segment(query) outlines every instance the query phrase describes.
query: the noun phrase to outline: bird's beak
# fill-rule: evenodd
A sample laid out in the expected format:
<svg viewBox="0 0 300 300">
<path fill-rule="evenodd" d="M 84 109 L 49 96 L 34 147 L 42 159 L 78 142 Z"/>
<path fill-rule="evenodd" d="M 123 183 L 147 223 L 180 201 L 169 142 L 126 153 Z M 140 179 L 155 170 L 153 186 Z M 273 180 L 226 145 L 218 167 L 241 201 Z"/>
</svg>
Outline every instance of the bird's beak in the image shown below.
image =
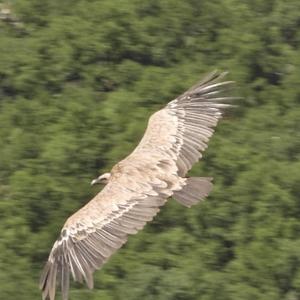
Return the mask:
<svg viewBox="0 0 300 300">
<path fill-rule="evenodd" d="M 95 178 L 97 179 L 93 179 L 91 182 L 91 186 L 92 186 L 99 183 L 100 182 L 99 178 Z"/>
</svg>

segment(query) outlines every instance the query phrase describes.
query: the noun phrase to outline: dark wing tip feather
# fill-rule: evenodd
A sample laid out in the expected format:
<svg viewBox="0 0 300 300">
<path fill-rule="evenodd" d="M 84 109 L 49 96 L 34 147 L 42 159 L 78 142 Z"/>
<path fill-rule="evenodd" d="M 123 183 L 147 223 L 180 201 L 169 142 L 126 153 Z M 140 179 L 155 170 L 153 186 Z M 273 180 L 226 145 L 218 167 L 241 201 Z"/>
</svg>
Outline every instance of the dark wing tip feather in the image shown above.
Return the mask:
<svg viewBox="0 0 300 300">
<path fill-rule="evenodd" d="M 39 283 L 39 287 L 42 291 L 42 296 L 43 300 L 49 299 L 54 300 L 55 296 L 57 283 L 61 285 L 62 296 L 63 300 L 68 300 L 69 280 L 69 265 L 65 262 L 65 258 L 62 254 L 62 246 L 55 243 L 51 252 L 48 260 L 44 267 L 44 268 L 41 274 Z"/>
<path fill-rule="evenodd" d="M 53 263 L 48 260 L 45 266 L 41 275 L 40 280 L 39 286 L 42 291 L 42 296 L 43 300 L 47 299 L 49 297 L 50 300 L 54 300 L 55 296 L 56 284 L 57 275 L 58 267 L 56 263 L 55 262 Z"/>
<path fill-rule="evenodd" d="M 229 72 L 227 71 L 222 71 L 224 72 L 217 70 L 219 69 L 215 69 L 215 70 L 207 74 L 195 85 L 191 87 L 188 91 L 192 90 L 193 89 L 197 86 L 204 86 L 207 84 L 211 84 L 212 82 L 216 82 L 221 80 L 228 75 Z"/>
<path fill-rule="evenodd" d="M 221 72 L 218 70 L 214 70 L 206 75 L 206 76 L 186 91 L 184 94 L 189 93 L 200 87 L 204 88 L 209 85 L 212 85 L 216 83 L 221 83 L 225 85 L 234 83 L 234 81 L 222 81 L 228 74 L 230 72 L 225 71 Z"/>
<path fill-rule="evenodd" d="M 183 177 L 191 167 L 202 157 L 201 152 L 205 150 L 208 142 L 213 133 L 213 129 L 217 124 L 218 120 L 222 117 L 225 111 L 233 106 L 230 102 L 236 98 L 225 94 L 233 84 L 233 81 L 222 81 L 227 74 L 227 72 L 214 71 L 206 76 L 206 77 L 167 105 L 166 108 L 171 114 L 177 116 L 178 128 L 177 137 L 179 142 L 172 147 L 178 156 L 176 161 L 178 168 L 178 174 Z"/>
<path fill-rule="evenodd" d="M 213 102 L 228 102 L 236 99 L 238 97 L 226 96 L 218 96 L 219 94 L 229 90 L 235 82 L 230 80 L 226 81 L 223 81 L 224 77 L 229 73 L 227 72 L 220 72 L 216 70 L 207 75 L 200 81 L 167 105 L 167 108 L 181 107 L 186 106 L 193 103 L 203 106 L 201 103 L 208 102 L 213 106 Z"/>
</svg>

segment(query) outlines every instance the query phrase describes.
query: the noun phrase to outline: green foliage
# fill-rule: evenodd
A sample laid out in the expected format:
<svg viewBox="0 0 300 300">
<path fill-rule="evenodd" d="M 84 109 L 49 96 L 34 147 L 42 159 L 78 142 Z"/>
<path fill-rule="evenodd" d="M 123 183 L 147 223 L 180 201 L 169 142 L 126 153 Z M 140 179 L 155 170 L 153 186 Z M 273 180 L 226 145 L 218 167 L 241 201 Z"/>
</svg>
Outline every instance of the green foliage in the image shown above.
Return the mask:
<svg viewBox="0 0 300 300">
<path fill-rule="evenodd" d="M 219 0 L 92 1 L 23 0 L 12 2 L 11 11 L 23 24 L 22 30 L 8 22 L 0 21 L 0 299 L 40 299 L 37 283 L 41 269 L 65 219 L 90 199 L 99 190 L 90 188 L 89 183 L 99 172 L 107 171 L 133 149 L 143 134 L 149 116 L 192 84 L 204 73 L 219 68 L 231 71 L 229 78 L 238 81 L 236 94 L 244 97 L 221 123 L 212 139 L 201 163 L 190 172 L 194 175 L 215 177 L 215 189 L 205 202 L 188 210 L 170 200 L 153 222 L 137 235 L 130 237 L 128 242 L 95 276 L 95 290 L 90 291 L 75 283 L 69 294 L 73 300 L 92 299 L 247 300 L 292 300 L 300 298 L 300 208 L 299 204 L 300 186 L 300 84 L 300 1 L 258 0 L 253 1 Z"/>
</svg>

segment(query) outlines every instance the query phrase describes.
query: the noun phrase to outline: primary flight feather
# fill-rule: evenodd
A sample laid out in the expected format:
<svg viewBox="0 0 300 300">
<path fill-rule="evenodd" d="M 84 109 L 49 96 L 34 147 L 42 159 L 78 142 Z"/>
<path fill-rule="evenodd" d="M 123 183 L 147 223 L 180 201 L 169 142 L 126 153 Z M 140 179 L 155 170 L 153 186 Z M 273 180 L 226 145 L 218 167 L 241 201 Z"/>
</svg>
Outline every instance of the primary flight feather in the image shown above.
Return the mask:
<svg viewBox="0 0 300 300">
<path fill-rule="evenodd" d="M 131 154 L 113 167 L 110 173 L 106 173 L 93 180 L 92 184 L 102 182 L 107 184 L 94 198 L 67 220 L 57 240 L 54 244 L 40 279 L 43 299 L 55 300 L 56 284 L 61 286 L 63 300 L 68 300 L 69 282 L 70 273 L 74 280 L 81 282 L 85 280 L 89 288 L 93 288 L 93 272 L 101 267 L 115 251 L 121 247 L 127 240 L 128 234 L 135 234 L 139 230 L 158 213 L 159 209 L 171 196 L 180 203 L 188 207 L 205 198 L 209 193 L 212 187 L 211 178 L 205 177 L 185 177 L 188 171 L 201 157 L 218 121 L 221 117 L 223 109 L 230 105 L 225 103 L 234 97 L 226 97 L 221 94 L 232 82 L 228 81 L 222 81 L 225 73 L 214 72 L 151 116 L 145 133 L 139 144 Z"/>
</svg>

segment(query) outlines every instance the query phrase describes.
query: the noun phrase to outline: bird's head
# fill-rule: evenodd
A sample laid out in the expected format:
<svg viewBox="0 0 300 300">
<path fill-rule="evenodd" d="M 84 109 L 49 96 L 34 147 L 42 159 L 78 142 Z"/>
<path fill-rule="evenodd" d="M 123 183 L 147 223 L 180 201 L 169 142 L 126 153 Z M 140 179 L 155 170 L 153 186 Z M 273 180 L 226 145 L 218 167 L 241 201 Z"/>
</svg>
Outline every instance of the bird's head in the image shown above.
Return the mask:
<svg viewBox="0 0 300 300">
<path fill-rule="evenodd" d="M 108 181 L 111 175 L 110 173 L 105 173 L 101 175 L 98 178 L 94 179 L 91 181 L 91 185 L 100 184 L 106 184 Z"/>
</svg>

